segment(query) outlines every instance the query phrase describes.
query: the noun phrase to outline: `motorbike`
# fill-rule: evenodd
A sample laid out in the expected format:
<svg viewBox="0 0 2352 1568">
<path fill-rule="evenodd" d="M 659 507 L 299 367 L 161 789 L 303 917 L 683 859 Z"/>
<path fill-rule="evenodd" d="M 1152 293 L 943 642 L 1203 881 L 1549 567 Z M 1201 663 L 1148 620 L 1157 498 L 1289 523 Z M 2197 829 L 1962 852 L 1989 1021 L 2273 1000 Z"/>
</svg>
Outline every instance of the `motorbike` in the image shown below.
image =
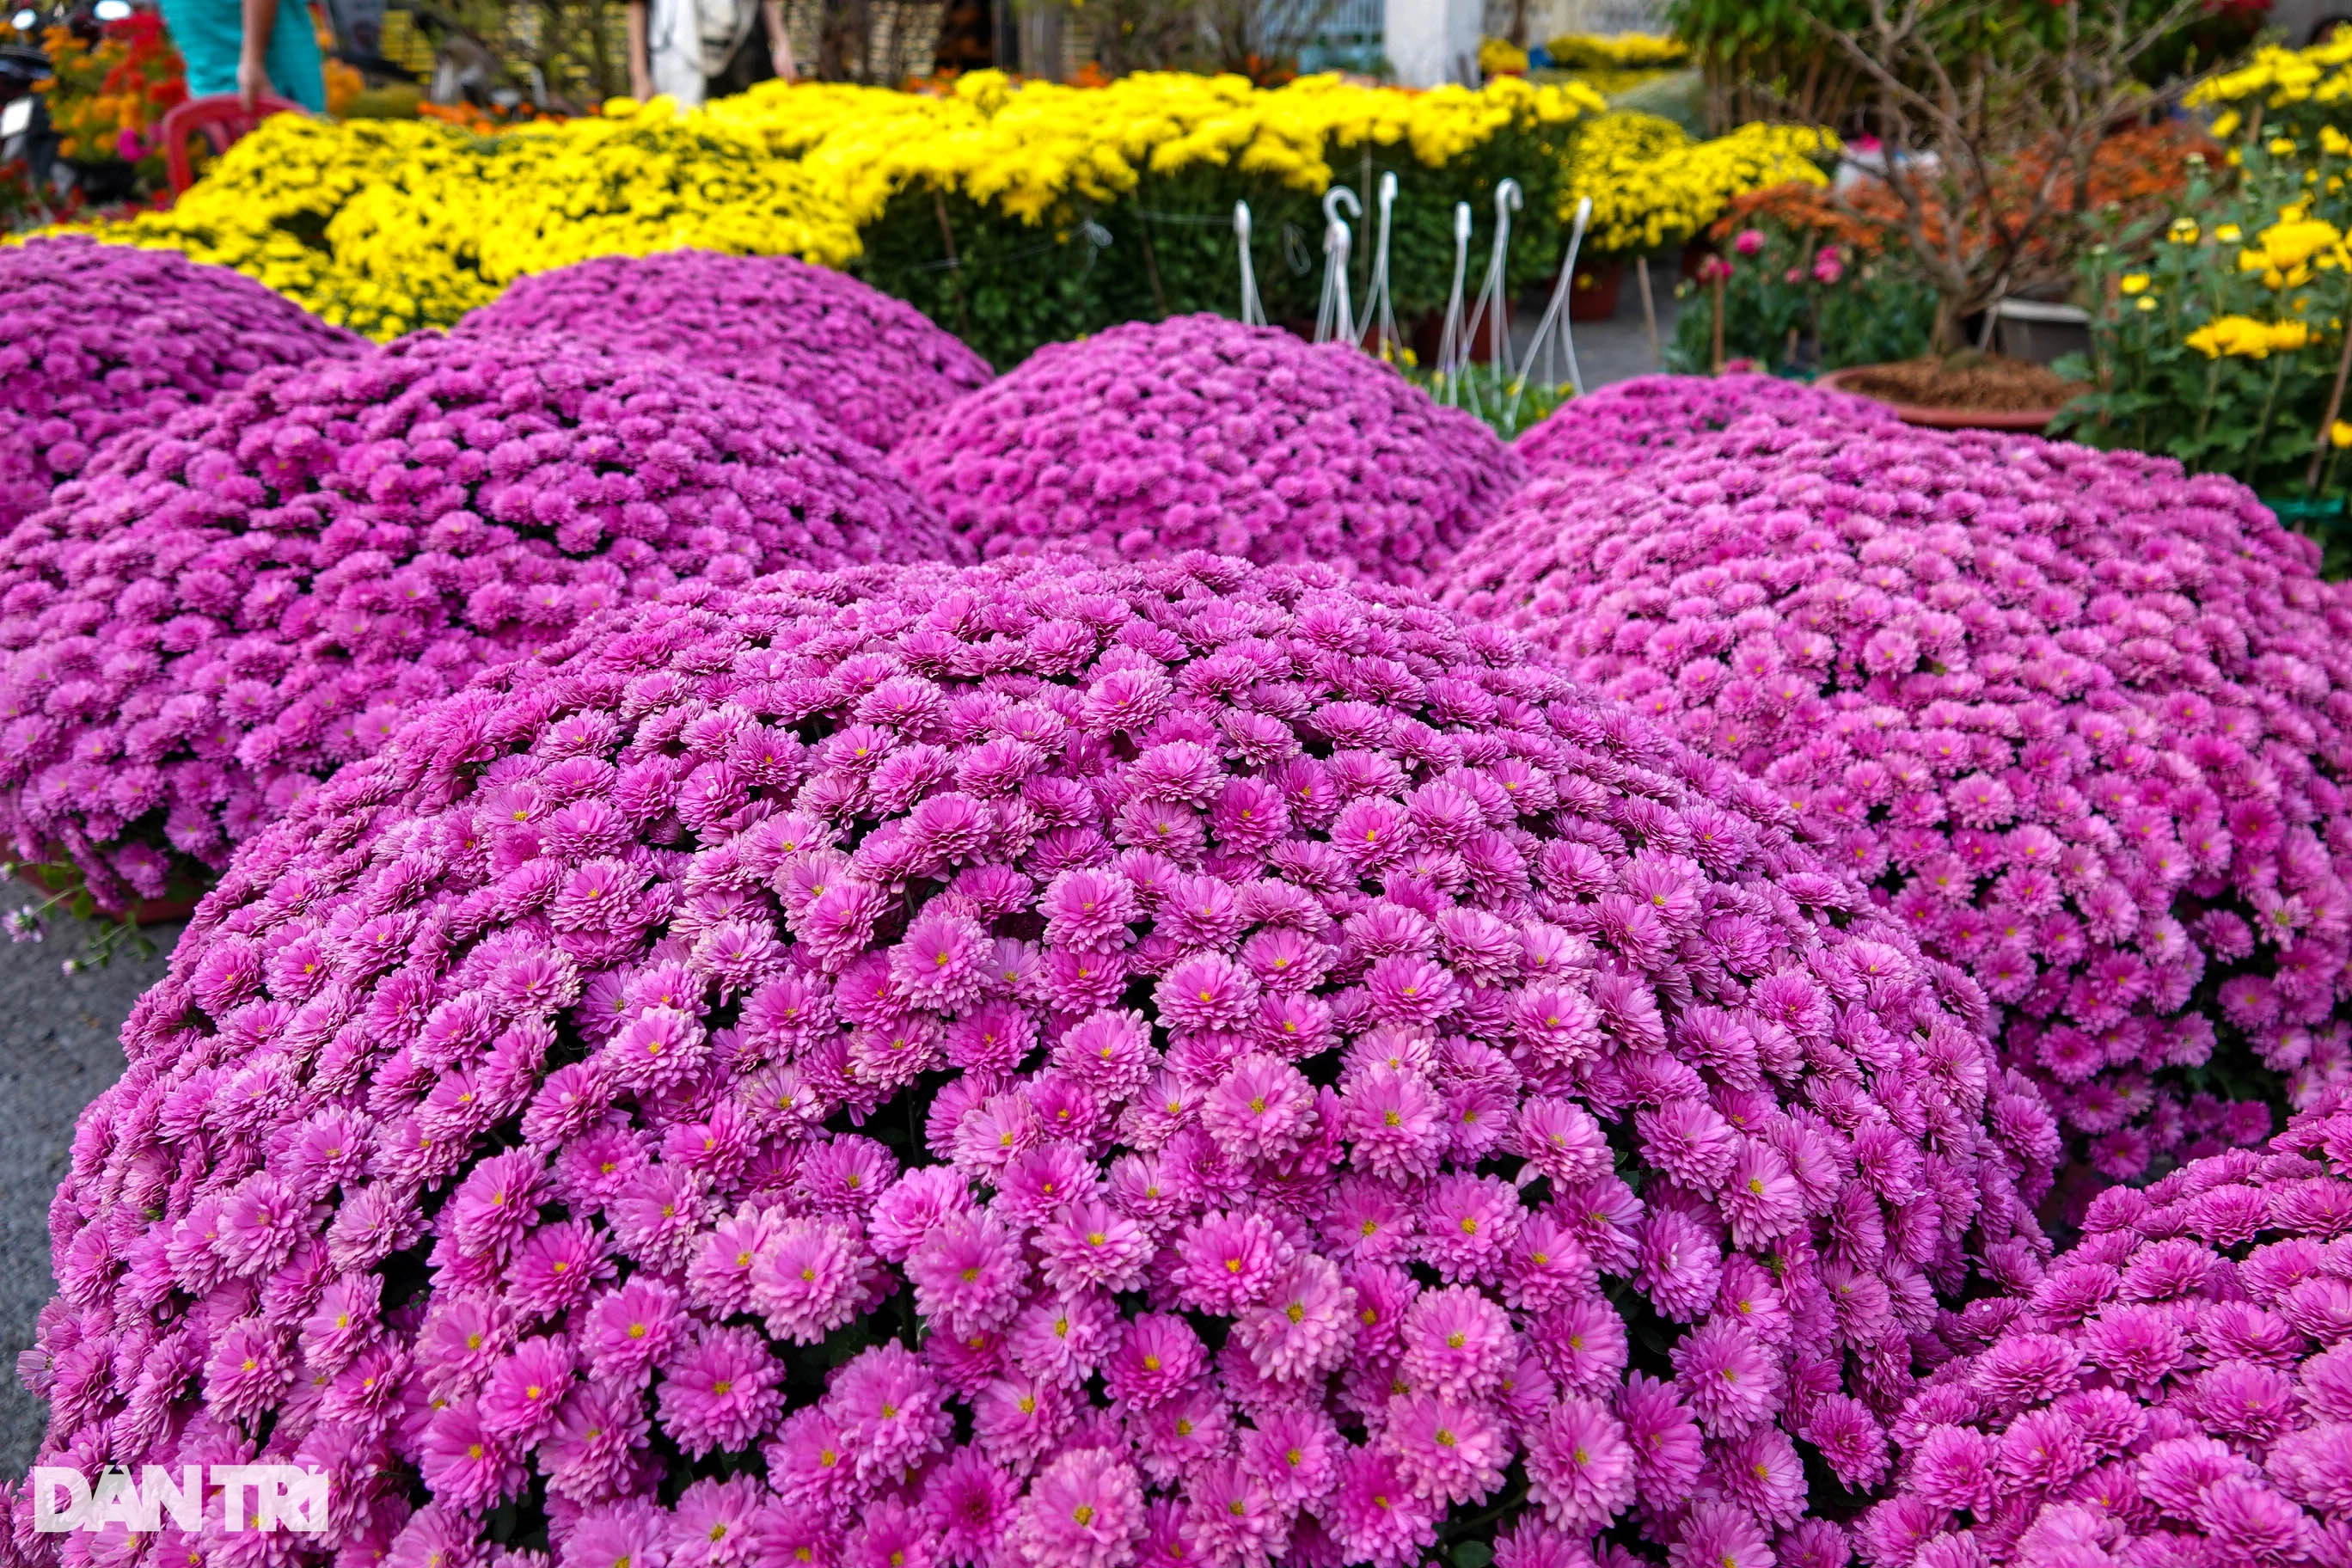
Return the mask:
<svg viewBox="0 0 2352 1568">
<path fill-rule="evenodd" d="M 50 77 L 50 61 L 41 49 L 25 44 L 0 45 L 0 163 L 23 163 L 29 172 L 34 190 L 50 190 L 58 167 L 58 139 L 51 128 L 45 100 L 35 89 L 36 84 Z M 22 37 L 31 30 L 19 25 L 16 30 Z"/>
</svg>

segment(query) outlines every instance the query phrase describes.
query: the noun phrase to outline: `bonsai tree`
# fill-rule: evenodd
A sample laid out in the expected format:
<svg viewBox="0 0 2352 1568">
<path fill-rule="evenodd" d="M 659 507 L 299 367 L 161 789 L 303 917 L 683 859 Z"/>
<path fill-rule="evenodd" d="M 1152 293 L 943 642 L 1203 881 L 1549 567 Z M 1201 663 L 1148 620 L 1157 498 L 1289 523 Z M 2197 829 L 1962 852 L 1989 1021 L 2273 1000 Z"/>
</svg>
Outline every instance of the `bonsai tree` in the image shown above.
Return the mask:
<svg viewBox="0 0 2352 1568">
<path fill-rule="evenodd" d="M 1856 26 L 1833 26 L 1808 8 L 1809 25 L 1865 82 L 1865 114 L 1882 141 L 1883 183 L 1864 182 L 1833 198 L 1850 216 L 1893 228 L 1938 300 L 1931 342 L 1938 353 L 1962 349 L 1964 320 L 2011 295 L 2071 278 L 2078 253 L 2098 237 L 2093 167 L 2105 142 L 2168 107 L 2190 82 L 2151 88 L 2134 73 L 2150 53 L 2202 12 L 2205 0 L 2063 0 L 2021 7 L 2010 0 L 1865 0 L 1867 16 Z"/>
</svg>

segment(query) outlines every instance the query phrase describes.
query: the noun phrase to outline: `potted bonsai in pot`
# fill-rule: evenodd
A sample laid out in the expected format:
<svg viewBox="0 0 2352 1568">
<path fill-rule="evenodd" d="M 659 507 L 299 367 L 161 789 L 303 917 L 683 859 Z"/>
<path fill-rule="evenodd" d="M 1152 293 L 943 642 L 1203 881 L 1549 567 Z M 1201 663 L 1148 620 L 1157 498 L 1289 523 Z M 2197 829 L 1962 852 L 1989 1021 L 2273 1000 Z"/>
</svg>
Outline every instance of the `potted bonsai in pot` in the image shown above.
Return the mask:
<svg viewBox="0 0 2352 1568">
<path fill-rule="evenodd" d="M 2106 230 L 2101 214 L 2160 193 L 2167 178 L 2146 175 L 2169 152 L 2172 181 L 2202 133 L 2161 118 L 2189 84 L 2150 89 L 2139 75 L 2147 56 L 2202 13 L 2204 0 L 2060 0 L 2022 9 L 2002 0 L 1867 0 L 1867 19 L 1856 28 L 1832 28 L 1814 19 L 1824 45 L 1848 61 L 1864 81 L 1865 113 L 1879 141 L 1871 167 L 1832 196 L 1855 220 L 1878 225 L 1937 298 L 1928 353 L 1906 362 L 1850 367 L 1825 380 L 1889 403 L 1914 424 L 2040 430 L 2079 389 L 2043 364 L 1990 353 L 1990 332 L 1971 332 L 1971 323 L 1994 321 L 2004 300 L 2049 298 L 2073 280 L 2081 254 Z"/>
</svg>

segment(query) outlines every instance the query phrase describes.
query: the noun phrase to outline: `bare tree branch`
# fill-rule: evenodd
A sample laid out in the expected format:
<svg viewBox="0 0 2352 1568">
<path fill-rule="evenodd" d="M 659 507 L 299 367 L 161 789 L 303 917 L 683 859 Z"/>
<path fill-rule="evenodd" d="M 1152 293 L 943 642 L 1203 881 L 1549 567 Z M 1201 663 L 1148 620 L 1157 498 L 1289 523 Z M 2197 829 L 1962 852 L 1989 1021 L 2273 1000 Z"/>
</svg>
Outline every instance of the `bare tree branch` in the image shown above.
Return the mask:
<svg viewBox="0 0 2352 1568">
<path fill-rule="evenodd" d="M 2091 227 L 2093 176 L 2099 146 L 2124 125 L 2171 101 L 2189 82 L 2155 92 L 2133 79 L 2134 62 L 2200 12 L 2203 0 L 2171 0 L 2154 19 L 2135 26 L 2124 0 L 2059 0 L 2052 6 L 2055 40 L 2036 39 L 2025 30 L 2018 6 L 2003 0 L 1869 0 L 1869 23 L 1850 34 L 1807 16 L 1819 38 L 1853 68 L 1873 91 L 1870 113 L 1885 151 L 1880 180 L 1900 210 L 1894 226 L 1937 297 L 1937 348 L 1958 348 L 1960 321 L 2016 288 L 2066 276 Z M 1885 224 L 1843 192 L 1831 198 L 1848 216 L 1866 223 Z"/>
</svg>

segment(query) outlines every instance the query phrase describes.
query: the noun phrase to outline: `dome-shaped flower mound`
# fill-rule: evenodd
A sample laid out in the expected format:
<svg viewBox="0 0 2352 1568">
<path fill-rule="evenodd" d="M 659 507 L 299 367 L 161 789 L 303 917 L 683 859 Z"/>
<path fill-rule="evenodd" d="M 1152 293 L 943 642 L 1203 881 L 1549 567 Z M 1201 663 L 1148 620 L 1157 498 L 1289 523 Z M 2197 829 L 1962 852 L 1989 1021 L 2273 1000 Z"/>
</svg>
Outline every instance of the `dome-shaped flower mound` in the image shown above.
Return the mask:
<svg viewBox="0 0 2352 1568">
<path fill-rule="evenodd" d="M 0 249 L 0 294 L 8 300 L 0 334 L 0 529 L 13 524 L 45 504 L 52 487 L 81 471 L 100 442 L 120 430 L 153 427 L 176 412 L 237 387 L 251 373 L 268 366 L 354 356 L 369 347 L 362 339 L 328 325 L 270 290 L 226 268 L 192 264 L 177 254 L 135 250 L 73 237 L 34 240 Z"/>
<path fill-rule="evenodd" d="M 291 1552 L 475 1562 L 490 1515 L 506 1541 L 548 1530 L 557 1563 L 707 1557 L 722 1524 L 764 1563 L 1119 1565 L 1172 1549 L 1221 1568 L 1286 1559 L 1406 1568 L 1523 1460 L 1541 1541 L 1582 1539 L 1632 1510 L 1657 1540 L 1793 1525 L 1811 1457 L 1853 1486 L 1875 1481 L 1937 1282 L 2030 1273 L 2042 1249 L 2017 1180 L 2043 1180 L 2056 1130 L 2032 1089 L 2005 1087 L 1964 1017 L 1971 989 L 1868 910 L 1829 918 L 1842 885 L 1738 800 L 1750 787 L 1399 590 L 1202 555 L 1100 571 L 1069 560 L 795 574 L 617 612 L 553 653 L 488 672 L 246 846 L 126 1027 L 127 1075 L 86 1113 L 53 1222 L 60 1287 L 30 1364 L 53 1412 L 47 1452 L 97 1466 L 236 1454 L 326 1468 L 338 1511 Z"/>
<path fill-rule="evenodd" d="M 2270 1131 L 2265 1069 L 2293 1074 L 2295 1096 L 2346 1069 L 2346 1031 L 2330 1017 L 2347 984 L 2352 818 L 2341 784 L 2352 771 L 2352 605 L 2315 576 L 2316 552 L 2231 480 L 2184 477 L 2170 462 L 2021 437 L 1884 432 L 1858 440 L 1846 426 L 1752 420 L 1612 484 L 1578 475 L 1537 481 L 1460 560 L 1447 600 L 1465 614 L 1525 630 L 1582 678 L 1643 707 L 1697 747 L 1769 783 L 1843 867 L 1879 889 L 1928 952 L 1964 966 L 2006 1011 L 2009 1057 L 2042 1080 L 2100 1173 L 2137 1177 L 2155 1156 L 2258 1141 Z M 2191 1087 L 2247 1095 L 2246 1103 L 2180 1102 L 2181 1068 Z"/>
<path fill-rule="evenodd" d="M 1549 476 L 1570 468 L 1622 473 L 1720 430 L 1742 417 L 1761 414 L 1787 420 L 1814 418 L 1840 420 L 1859 433 L 1896 430 L 1900 425 L 1884 403 L 1753 373 L 1734 372 L 1714 376 L 1654 374 L 1617 383 L 1570 401 L 1518 437 L 1514 445 L 1530 475 Z"/>
<path fill-rule="evenodd" d="M 547 331 L 610 349 L 659 353 L 734 379 L 776 387 L 877 450 L 887 450 L 904 437 L 912 421 L 990 380 L 987 363 L 909 306 L 838 271 L 790 258 L 738 256 L 688 249 L 642 257 L 607 257 L 518 280 L 493 304 L 472 312 L 457 330 L 463 334 Z"/>
<path fill-rule="evenodd" d="M 2144 1190 L 2111 1189 L 2091 1206 L 2084 1239 L 2012 1294 L 1975 1302 L 1943 1327 L 1954 1355 L 1913 1399 L 1894 1433 L 1905 1454 L 1893 1492 L 1855 1530 L 1864 1560 L 1878 1568 L 2064 1564 L 2085 1568 L 2342 1562 L 2352 1521 L 2352 1258 L 2344 1237 L 2352 1217 L 2352 1113 L 2303 1116 L 2263 1154 L 2242 1149 L 2187 1163 Z"/>
<path fill-rule="evenodd" d="M 1077 550 L 1103 563 L 1168 557 L 1199 548 L 1265 563 L 1315 561 L 1376 580 L 1417 584 L 1493 515 L 1521 478 L 1511 451 L 1469 414 L 1443 408 L 1381 363 L 1344 345 L 1310 345 L 1286 332 L 1203 315 L 1119 326 L 1086 341 L 1047 347 L 994 383 L 945 409 L 892 453 L 894 463 L 984 556 Z"/>
<path fill-rule="evenodd" d="M 485 662 L 560 637 L 582 614 L 694 576 L 739 584 L 762 570 L 962 554 L 961 543 L 868 451 L 783 395 L 650 359 L 624 359 L 556 340 L 415 338 L 366 358 L 268 374 L 148 437 L 124 439 L 0 544 L 0 827 L 21 858 L 71 857 L 102 908 L 162 895 L 178 872 L 200 877 L 298 790 L 375 746 L 404 708 L 454 688 Z"/>
</svg>

